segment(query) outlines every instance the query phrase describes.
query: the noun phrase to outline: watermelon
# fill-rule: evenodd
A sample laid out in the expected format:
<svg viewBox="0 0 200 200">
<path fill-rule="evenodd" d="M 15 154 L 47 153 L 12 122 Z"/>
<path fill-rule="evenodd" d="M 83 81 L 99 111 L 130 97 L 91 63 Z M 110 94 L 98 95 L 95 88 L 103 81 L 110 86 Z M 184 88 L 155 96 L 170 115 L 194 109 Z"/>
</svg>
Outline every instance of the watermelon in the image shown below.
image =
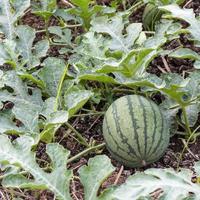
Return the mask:
<svg viewBox="0 0 200 200">
<path fill-rule="evenodd" d="M 158 160 L 164 153 L 169 144 L 169 140 L 170 136 L 168 123 L 167 123 L 161 110 L 152 100 L 147 99 L 142 96 L 136 95 L 128 95 L 120 98 L 113 102 L 108 109 L 105 114 L 103 122 L 103 134 L 106 144 L 107 148 L 113 157 L 115 159 L 120 162 L 126 166 L 131 167 L 140 167 L 145 166 Z"/>
<path fill-rule="evenodd" d="M 160 20 L 163 13 L 162 11 L 158 9 L 158 7 L 152 4 L 147 4 L 147 6 L 145 8 L 142 18 L 143 25 L 145 29 L 145 30 L 149 31 L 153 31 L 155 30 L 155 26 L 156 22 L 158 22 Z"/>
</svg>

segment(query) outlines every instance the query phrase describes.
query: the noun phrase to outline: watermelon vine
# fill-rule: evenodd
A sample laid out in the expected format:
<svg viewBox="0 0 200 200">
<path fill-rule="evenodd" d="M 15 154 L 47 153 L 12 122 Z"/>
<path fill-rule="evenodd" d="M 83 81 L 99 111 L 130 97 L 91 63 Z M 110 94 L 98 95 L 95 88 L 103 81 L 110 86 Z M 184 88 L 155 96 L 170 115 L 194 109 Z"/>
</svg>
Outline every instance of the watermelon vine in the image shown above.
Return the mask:
<svg viewBox="0 0 200 200">
<path fill-rule="evenodd" d="M 58 0 L 0 0 L 0 187 L 0 199 L 23 199 L 96 200 L 168 199 L 200 199 L 199 192 L 200 163 L 199 144 L 200 126 L 199 122 L 200 104 L 200 31 L 199 11 L 200 3 L 196 2 L 179 0 L 125 0 L 121 1 L 117 0 Z"/>
</svg>

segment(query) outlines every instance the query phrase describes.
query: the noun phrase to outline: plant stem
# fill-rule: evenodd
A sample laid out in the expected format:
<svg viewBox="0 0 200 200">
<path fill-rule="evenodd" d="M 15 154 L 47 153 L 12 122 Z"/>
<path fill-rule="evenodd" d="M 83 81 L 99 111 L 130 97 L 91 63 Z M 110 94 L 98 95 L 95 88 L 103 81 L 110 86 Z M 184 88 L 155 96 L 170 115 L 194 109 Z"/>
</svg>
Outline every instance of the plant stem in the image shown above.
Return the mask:
<svg viewBox="0 0 200 200">
<path fill-rule="evenodd" d="M 66 126 L 73 131 L 76 135 L 78 139 L 81 144 L 87 147 L 89 147 L 89 145 L 85 138 L 72 126 L 71 126 L 67 121 Z"/>
<path fill-rule="evenodd" d="M 95 115 L 103 115 L 106 113 L 104 112 L 96 112 L 92 113 L 80 114 L 76 114 L 71 117 L 81 117 Z"/>
<path fill-rule="evenodd" d="M 184 153 L 187 148 L 188 150 L 188 146 L 191 140 L 192 139 L 193 139 L 194 134 L 195 136 L 196 137 L 200 135 L 199 133 L 196 133 L 197 131 L 200 127 L 199 125 L 193 132 L 192 131 L 186 142 L 183 142 L 184 146 L 184 147 L 181 153 L 180 154 L 179 159 L 177 164 L 177 168 L 178 170 L 181 161 L 183 157 L 183 153 Z"/>
<path fill-rule="evenodd" d="M 200 100 L 200 95 L 198 95 L 198 96 L 192 99 L 185 103 L 187 104 L 185 106 L 191 105 L 196 103 L 194 101 L 198 100 L 199 98 Z M 181 107 L 180 104 L 177 104 L 173 106 L 168 109 L 175 109 Z"/>
<path fill-rule="evenodd" d="M 93 146 L 86 149 L 78 154 L 74 156 L 69 159 L 68 159 L 67 163 L 69 163 L 75 160 L 76 160 L 84 155 L 88 154 L 90 152 L 101 148 L 105 146 L 105 143 L 103 143 L 96 146 Z"/>
<path fill-rule="evenodd" d="M 142 2 L 144 1 L 140 1 L 138 2 L 131 7 L 127 10 L 130 14 L 128 15 L 130 15 L 135 11 L 140 8 L 144 5 L 146 4 Z"/>
<path fill-rule="evenodd" d="M 54 111 L 57 111 L 58 109 L 58 105 L 59 107 L 58 103 L 60 98 L 62 87 L 65 77 L 66 74 L 68 69 L 68 64 L 65 68 L 61 78 L 59 82 L 57 93 L 55 102 L 54 107 Z"/>
<path fill-rule="evenodd" d="M 49 24 L 49 20 L 45 20 L 45 29 L 47 40 L 50 41 L 50 37 L 48 27 Z"/>
<path fill-rule="evenodd" d="M 131 89 L 122 89 L 124 88 L 121 89 L 115 88 L 111 91 L 116 92 L 135 92 L 135 90 Z"/>
<path fill-rule="evenodd" d="M 184 106 L 182 106 L 182 111 L 185 124 L 185 127 L 187 131 L 187 135 L 190 137 L 192 134 L 192 132 L 190 128 L 188 119 L 186 111 L 186 107 Z"/>
<path fill-rule="evenodd" d="M 73 25 L 68 24 L 67 26 L 67 24 L 64 26 L 60 28 L 62 29 L 69 28 L 73 28 L 82 26 L 82 24 L 71 24 Z M 43 30 L 37 30 L 36 33 L 41 33 L 46 32 L 46 29 L 41 29 Z"/>
</svg>

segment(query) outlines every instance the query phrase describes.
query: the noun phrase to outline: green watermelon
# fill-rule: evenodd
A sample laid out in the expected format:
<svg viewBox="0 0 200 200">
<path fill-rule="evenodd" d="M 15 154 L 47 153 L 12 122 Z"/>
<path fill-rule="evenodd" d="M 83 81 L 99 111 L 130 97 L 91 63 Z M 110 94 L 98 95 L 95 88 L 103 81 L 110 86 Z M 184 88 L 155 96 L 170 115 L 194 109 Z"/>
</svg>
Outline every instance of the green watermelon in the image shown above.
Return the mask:
<svg viewBox="0 0 200 200">
<path fill-rule="evenodd" d="M 103 135 L 108 149 L 112 156 L 117 160 L 126 166 L 131 167 L 141 167 L 154 162 L 158 160 L 164 153 L 169 144 L 169 139 L 170 137 L 168 123 L 159 107 L 152 101 L 138 95 L 128 95 L 118 99 L 112 103 L 105 114 L 103 125 Z"/>
<path fill-rule="evenodd" d="M 146 30 L 150 31 L 154 31 L 155 30 L 155 26 L 156 22 L 158 22 L 160 20 L 163 13 L 162 11 L 158 9 L 158 7 L 152 4 L 147 4 L 147 6 L 145 8 L 142 18 L 143 25 L 145 29 Z"/>
</svg>

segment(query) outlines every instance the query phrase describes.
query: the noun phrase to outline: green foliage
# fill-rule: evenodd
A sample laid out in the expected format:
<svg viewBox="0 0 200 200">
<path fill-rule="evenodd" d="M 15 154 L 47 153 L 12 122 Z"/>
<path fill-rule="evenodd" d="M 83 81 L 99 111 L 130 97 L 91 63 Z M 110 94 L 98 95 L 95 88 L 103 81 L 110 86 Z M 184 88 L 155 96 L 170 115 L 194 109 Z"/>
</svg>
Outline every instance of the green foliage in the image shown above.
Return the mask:
<svg viewBox="0 0 200 200">
<path fill-rule="evenodd" d="M 1 56 L 0 60 L 0 64 L 2 65 L 6 63 L 11 65 L 14 68 L 18 68 L 16 69 L 21 70 L 24 72 L 28 69 L 32 69 L 36 67 L 40 64 L 40 58 L 45 57 L 49 48 L 49 42 L 46 40 L 42 40 L 33 45 L 35 38 L 36 33 L 34 29 L 28 26 L 25 26 L 21 25 L 16 28 L 15 32 L 18 38 L 14 40 L 6 40 L 2 43 L 0 43 Z M 26 65 L 26 70 L 22 68 Z"/>
<path fill-rule="evenodd" d="M 44 82 L 45 88 L 45 92 L 51 97 L 56 97 L 60 81 L 61 78 L 64 73 L 65 76 L 66 72 L 65 71 L 67 67 L 67 64 L 62 59 L 51 57 L 53 58 L 49 57 L 45 60 L 44 59 L 43 66 L 44 66 L 38 73 L 39 78 Z"/>
<path fill-rule="evenodd" d="M 171 199 L 183 199 L 187 197 L 190 197 L 196 200 L 199 200 L 199 192 L 200 188 L 198 184 L 192 182 L 193 171 L 182 168 L 178 173 L 172 169 L 148 169 L 143 172 L 139 172 L 129 177 L 125 183 L 117 187 L 112 186 L 102 192 L 98 195 L 98 190 L 104 181 L 115 169 L 107 156 L 101 155 L 90 159 L 87 166 L 83 166 L 79 169 L 80 179 L 84 187 L 84 200 L 102 200 L 113 199 L 124 200 L 125 197 L 127 200 L 132 199 L 150 198 L 151 193 L 159 189 L 162 189 L 163 193 L 160 193 L 160 198 L 164 198 L 168 197 Z M 5 145 L 0 147 L 1 156 L 0 157 L 0 162 L 4 164 L 5 168 L 12 165 L 22 169 L 28 174 L 32 175 L 33 179 L 27 179 L 25 175 L 19 173 L 19 171 L 11 170 L 4 178 L 2 182 L 3 186 L 5 187 L 37 189 L 49 189 L 56 195 L 58 199 L 67 200 L 72 199 L 69 190 L 69 186 L 72 175 L 72 171 L 66 169 L 66 164 L 69 152 L 59 145 L 54 143 L 47 145 L 46 151 L 52 161 L 50 174 L 46 172 L 41 168 L 39 167 L 35 160 L 34 154 L 30 148 L 33 143 L 32 139 L 28 137 L 22 137 L 17 139 L 13 145 L 7 137 L 7 136 L 1 134 L 0 139 Z M 196 162 L 194 168 L 199 176 L 199 162 Z M 5 165 L 9 163 L 11 165 Z"/>
<path fill-rule="evenodd" d="M 34 1 L 33 5 L 32 3 L 33 9 L 35 14 L 42 17 L 45 21 L 48 21 L 52 15 L 53 15 L 56 10 L 57 6 L 57 1 L 55 0 L 40 0 L 38 1 Z"/>
<path fill-rule="evenodd" d="M 26 10 L 30 5 L 30 0 L 13 0 L 11 4 L 10 2 L 12 1 L 5 0 L 1 0 L 0 13 L 0 32 L 1 32 L 6 35 L 5 36 L 6 38 L 11 39 L 15 36 L 14 35 L 15 30 L 14 25 L 17 21 L 19 17 L 23 15 Z"/>
<path fill-rule="evenodd" d="M 176 18 L 181 19 L 185 21 L 189 24 L 189 27 L 187 29 L 192 36 L 194 38 L 191 38 L 197 42 L 199 41 L 199 32 L 200 22 L 198 18 L 195 18 L 195 14 L 192 9 L 189 9 L 181 8 L 177 5 L 167 5 L 169 6 L 164 6 L 159 8 L 163 10 L 171 13 L 171 16 L 170 14 L 165 17 L 172 18 Z"/>
<path fill-rule="evenodd" d="M 123 12 L 115 11 L 120 1 L 113 1 L 112 7 L 98 5 L 92 0 L 71 0 L 72 8 L 58 8 L 56 0 L 35 1 L 25 0 L 1 0 L 0 7 L 0 151 L 1 186 L 5 187 L 22 188 L 42 190 L 48 189 L 55 194 L 55 199 L 72 200 L 69 187 L 72 179 L 72 171 L 67 169 L 67 163 L 80 157 L 84 151 L 68 160 L 69 151 L 57 143 L 50 143 L 55 140 L 55 135 L 62 125 L 68 124 L 68 120 L 76 116 L 93 115 L 102 115 L 108 106 L 119 96 L 129 93 L 136 93 L 151 97 L 156 94 L 160 94 L 165 98 L 159 106 L 163 109 L 166 119 L 171 125 L 172 134 L 176 133 L 178 127 L 182 127 L 187 139 L 195 139 L 199 134 L 197 128 L 200 109 L 200 58 L 199 54 L 181 45 L 176 49 L 166 50 L 165 45 L 173 40 L 179 41 L 179 35 L 183 34 L 198 47 L 200 40 L 200 28 L 199 17 L 195 17 L 193 10 L 180 7 L 172 3 L 182 4 L 183 0 L 165 0 L 161 1 L 147 0 L 143 3 L 150 3 L 159 8 L 162 13 L 166 12 L 162 20 L 157 21 L 153 32 L 144 32 L 142 23 L 130 23 L 129 18 L 132 8 Z M 125 194 L 127 199 L 150 199 L 150 193 L 157 189 L 161 188 L 163 192 L 161 198 L 168 199 L 176 198 L 181 199 L 188 198 L 199 199 L 199 185 L 191 181 L 191 170 L 181 170 L 177 173 L 171 169 L 150 169 L 132 176 L 123 185 L 118 187 L 112 186 L 99 192 L 103 181 L 115 170 L 107 156 L 102 155 L 90 159 L 87 166 L 79 168 L 79 176 L 84 188 L 85 199 L 106 200 L 123 199 Z M 169 73 L 159 76 L 146 72 L 154 58 L 167 55 L 172 58 L 194 60 L 194 71 L 187 73 L 186 77 L 177 74 Z M 37 30 L 24 24 L 22 18 L 28 11 L 43 18 L 45 22 L 44 30 Z M 51 161 L 45 166 L 39 165 L 36 156 L 39 141 L 46 142 L 46 152 Z M 86 147 L 95 149 L 93 137 L 89 143 L 81 134 L 73 130 L 77 135 L 71 135 L 74 139 L 84 141 Z M 54 26 L 48 26 L 53 15 L 59 22 Z M 183 28 L 177 19 L 186 21 L 189 27 Z M 199 176 L 199 163 L 195 163 L 195 173 Z M 154 15 L 150 18 L 150 24 L 154 23 Z M 42 35 L 45 31 L 47 39 Z M 69 131 L 63 136 L 68 136 Z"/>
<path fill-rule="evenodd" d="M 71 199 L 69 191 L 69 186 L 70 180 L 72 176 L 72 172 L 66 169 L 66 162 L 69 155 L 69 151 L 65 150 L 63 147 L 58 144 L 54 143 L 47 145 L 46 151 L 52 162 L 51 167 L 51 173 L 48 173 L 39 167 L 35 160 L 35 153 L 31 152 L 31 148 L 34 143 L 33 139 L 29 137 L 25 136 L 21 137 L 16 140 L 14 144 L 11 143 L 7 136 L 1 134 L 0 140 L 4 145 L 0 147 L 0 162 L 5 164 L 9 164 L 18 166 L 24 170 L 27 174 L 31 174 L 33 177 L 33 179 L 29 179 L 25 176 L 19 173 L 11 174 L 5 177 L 2 184 L 5 187 L 37 189 L 49 189 L 54 192 L 58 199 L 67 200 Z"/>
<path fill-rule="evenodd" d="M 101 185 L 105 180 L 115 169 L 112 165 L 109 158 L 107 156 L 101 155 L 93 158 L 88 161 L 88 165 L 87 166 L 83 166 L 79 169 L 80 179 L 84 187 L 84 199 L 87 200 L 99 200 L 108 198 L 107 196 L 108 194 L 105 195 L 104 193 L 97 197 L 98 191 Z"/>
<path fill-rule="evenodd" d="M 143 172 L 137 173 L 133 176 L 129 177 L 125 184 L 121 186 L 114 192 L 113 199 L 120 200 L 124 200 L 124 198 L 128 200 L 135 199 L 140 199 L 143 197 L 151 198 L 149 194 L 159 189 L 163 190 L 159 198 L 166 199 L 180 199 L 191 198 L 197 200 L 200 198 L 199 194 L 200 186 L 191 182 L 193 172 L 191 170 L 183 169 L 179 172 L 177 172 L 172 169 L 151 169 L 147 170 Z M 199 169 L 197 167 L 199 163 L 195 167 L 195 169 Z"/>
<path fill-rule="evenodd" d="M 84 27 L 85 27 L 87 31 L 88 30 L 90 26 L 90 22 L 92 18 L 92 16 L 103 9 L 103 7 L 98 5 L 97 5 L 90 7 L 90 5 L 92 2 L 92 0 L 71 0 L 72 3 L 78 7 L 76 8 L 72 8 L 69 13 L 72 14 L 73 14 L 80 17 L 83 21 Z"/>
<path fill-rule="evenodd" d="M 116 15 L 115 17 L 109 18 L 106 16 L 95 18 L 91 21 L 92 28 L 91 30 L 97 33 L 103 33 L 109 35 L 110 39 L 109 44 L 109 49 L 112 51 L 121 51 L 127 53 L 129 52 L 132 47 L 133 47 L 135 42 L 142 30 L 142 24 L 130 24 L 126 29 L 126 35 L 123 35 L 122 31 L 124 31 L 125 25 L 126 22 L 123 22 L 123 20 L 122 16 L 120 16 Z"/>
<path fill-rule="evenodd" d="M 184 0 L 152 0 L 148 0 L 144 2 L 147 3 L 148 3 L 145 8 L 142 19 L 143 20 L 143 24 L 145 29 L 150 31 L 154 31 L 155 29 L 155 25 L 159 22 L 161 18 L 163 13 L 162 11 L 158 9 L 158 6 L 162 6 L 172 4 L 176 4 L 180 5 L 180 4 L 184 3 Z"/>
</svg>

